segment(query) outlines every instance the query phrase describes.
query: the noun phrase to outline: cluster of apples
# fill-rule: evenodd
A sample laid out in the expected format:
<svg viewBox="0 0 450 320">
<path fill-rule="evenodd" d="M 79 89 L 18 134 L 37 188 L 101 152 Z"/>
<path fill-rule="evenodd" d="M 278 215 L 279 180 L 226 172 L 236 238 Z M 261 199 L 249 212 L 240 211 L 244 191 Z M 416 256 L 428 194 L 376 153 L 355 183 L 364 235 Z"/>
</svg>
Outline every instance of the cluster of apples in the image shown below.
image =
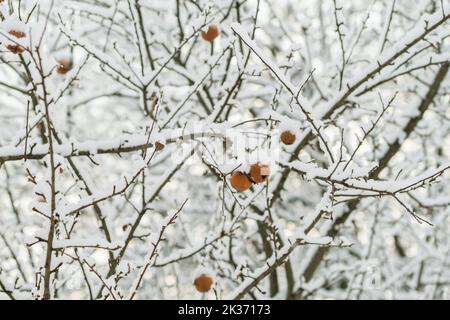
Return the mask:
<svg viewBox="0 0 450 320">
<path fill-rule="evenodd" d="M 257 184 L 265 182 L 270 174 L 270 169 L 269 165 L 265 164 L 255 163 L 251 167 L 249 172 L 236 171 L 232 173 L 230 180 L 231 186 L 238 192 L 243 192 L 249 189 L 254 183 Z M 209 25 L 207 31 L 202 31 L 201 36 L 205 41 L 212 43 L 220 34 L 219 29 L 216 25 Z M 286 145 L 292 145 L 296 139 L 295 134 L 288 130 L 281 133 L 280 140 Z"/>
<path fill-rule="evenodd" d="M 253 183 L 257 184 L 265 182 L 270 174 L 270 167 L 266 164 L 256 163 L 250 166 L 250 170 L 248 173 L 240 171 L 236 171 L 231 175 L 230 182 L 231 186 L 238 192 L 243 192 L 250 188 L 253 184 Z"/>
<path fill-rule="evenodd" d="M 236 171 L 232 173 L 230 180 L 231 186 L 238 192 L 243 192 L 247 190 L 254 184 L 258 184 L 262 183 L 266 181 L 270 174 L 270 166 L 266 164 L 256 163 L 251 165 L 249 172 Z M 281 142 L 286 145 L 291 145 L 295 143 L 296 138 L 295 134 L 288 130 L 282 132 L 280 136 Z"/>
</svg>

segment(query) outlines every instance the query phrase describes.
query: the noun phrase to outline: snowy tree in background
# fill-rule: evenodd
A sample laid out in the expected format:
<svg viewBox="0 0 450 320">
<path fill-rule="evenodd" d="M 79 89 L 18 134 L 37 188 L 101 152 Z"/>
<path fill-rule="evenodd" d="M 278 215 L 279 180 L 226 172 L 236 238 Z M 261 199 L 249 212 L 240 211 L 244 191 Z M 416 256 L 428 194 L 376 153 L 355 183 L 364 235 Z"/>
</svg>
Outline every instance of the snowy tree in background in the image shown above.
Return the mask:
<svg viewBox="0 0 450 320">
<path fill-rule="evenodd" d="M 291 0 L 1 0 L 0 11 L 0 299 L 440 299 L 448 299 L 450 254 L 450 0 L 299 1 Z"/>
</svg>

